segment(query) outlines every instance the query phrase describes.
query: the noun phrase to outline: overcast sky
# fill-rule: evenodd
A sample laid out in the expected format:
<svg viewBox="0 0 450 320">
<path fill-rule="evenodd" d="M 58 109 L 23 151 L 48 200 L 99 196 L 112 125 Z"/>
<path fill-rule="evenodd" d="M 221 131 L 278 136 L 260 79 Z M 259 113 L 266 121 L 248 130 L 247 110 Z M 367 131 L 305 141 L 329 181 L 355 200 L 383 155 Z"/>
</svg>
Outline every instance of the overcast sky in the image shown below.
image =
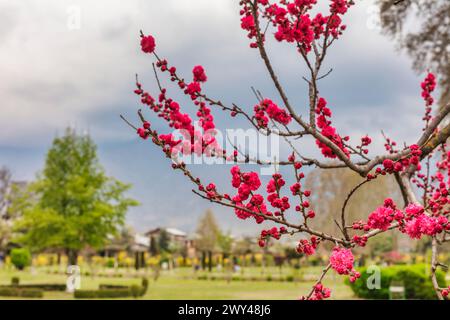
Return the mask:
<svg viewBox="0 0 450 320">
<path fill-rule="evenodd" d="M 68 126 L 74 126 L 81 132 L 88 131 L 99 146 L 100 158 L 108 174 L 133 185 L 130 195 L 143 204 L 139 207 L 132 209 L 128 216 L 128 222 L 140 231 L 159 226 L 168 226 L 193 231 L 198 215 L 211 206 L 225 229 L 237 233 L 248 233 L 256 229 L 253 222 L 240 222 L 229 210 L 210 205 L 192 195 L 191 186 L 184 178 L 170 169 L 170 165 L 150 142 L 143 142 L 119 120 L 119 113 L 135 120 L 135 112 L 139 106 L 137 97 L 133 94 L 135 73 L 139 73 L 145 88 L 155 91 L 150 56 L 141 53 L 139 45 L 139 30 L 155 35 L 159 55 L 168 58 L 187 79 L 193 66 L 203 64 L 210 80 L 203 88 L 211 95 L 229 103 L 235 102 L 250 110 L 255 103 L 250 87 L 257 87 L 268 98 L 279 100 L 256 50 L 250 49 L 244 32 L 240 29 L 238 0 L 128 0 L 84 0 L 28 0 L 14 1 L 0 0 L 0 91 L 2 115 L 0 119 L 0 164 L 9 167 L 17 180 L 31 180 L 42 167 L 46 152 L 54 137 Z M 408 56 L 395 50 L 396 44 L 373 28 L 374 14 L 373 0 L 362 0 L 344 17 L 348 28 L 344 36 L 330 49 L 324 71 L 332 67 L 334 71 L 320 83 L 321 94 L 326 97 L 334 113 L 333 121 L 343 134 L 348 134 L 355 140 L 367 133 L 375 138 L 374 152 L 382 150 L 380 128 L 399 141 L 414 142 L 418 136 L 417 124 L 423 112 L 419 86 L 421 75 L 413 74 Z M 307 99 L 305 83 L 300 79 L 307 71 L 293 49 L 270 39 L 268 52 L 291 99 L 303 114 Z M 228 181 L 229 166 L 195 169 L 196 173 L 205 169 L 212 180 Z M 215 112 L 222 129 L 246 125 Z M 311 145 L 299 146 L 308 154 L 316 154 Z M 318 0 L 325 8 L 328 1 Z"/>
</svg>

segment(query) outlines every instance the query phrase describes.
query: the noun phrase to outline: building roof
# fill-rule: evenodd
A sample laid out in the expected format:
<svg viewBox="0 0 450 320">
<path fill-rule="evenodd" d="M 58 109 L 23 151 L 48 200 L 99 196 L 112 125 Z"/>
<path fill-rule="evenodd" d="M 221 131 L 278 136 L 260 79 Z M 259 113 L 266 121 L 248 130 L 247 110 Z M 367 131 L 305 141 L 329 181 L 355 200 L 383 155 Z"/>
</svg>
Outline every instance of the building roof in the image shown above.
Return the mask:
<svg viewBox="0 0 450 320">
<path fill-rule="evenodd" d="M 170 234 L 177 236 L 187 236 L 187 233 L 184 232 L 178 229 L 174 228 L 166 228 L 166 231 Z"/>
</svg>

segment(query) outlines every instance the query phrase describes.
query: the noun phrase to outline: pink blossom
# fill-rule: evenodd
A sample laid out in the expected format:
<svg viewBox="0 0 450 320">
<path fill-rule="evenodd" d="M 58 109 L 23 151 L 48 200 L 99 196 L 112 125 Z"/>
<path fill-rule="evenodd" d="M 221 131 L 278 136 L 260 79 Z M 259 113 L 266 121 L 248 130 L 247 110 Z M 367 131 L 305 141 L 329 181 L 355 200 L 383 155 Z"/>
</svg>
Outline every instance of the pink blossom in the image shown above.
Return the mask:
<svg viewBox="0 0 450 320">
<path fill-rule="evenodd" d="M 280 108 L 274 103 L 269 99 L 265 99 L 259 104 L 254 107 L 255 117 L 257 121 L 259 126 L 264 128 L 267 127 L 268 122 L 269 118 L 277 122 L 281 123 L 285 125 L 289 124 L 291 120 L 291 116 L 284 110 Z"/>
<path fill-rule="evenodd" d="M 153 53 L 155 49 L 156 45 L 154 37 L 150 35 L 146 36 L 142 36 L 141 43 L 141 48 L 144 53 Z"/>
<path fill-rule="evenodd" d="M 387 230 L 393 220 L 394 210 L 391 208 L 385 207 L 383 206 L 378 208 L 373 212 L 369 215 L 367 224 L 370 228 L 374 229 Z"/>
<path fill-rule="evenodd" d="M 424 210 L 423 206 L 416 204 L 409 204 L 404 210 L 408 217 L 415 217 L 424 212 Z"/>
<path fill-rule="evenodd" d="M 204 68 L 201 66 L 199 65 L 193 68 L 194 83 L 195 82 L 206 82 L 207 80 L 207 76 L 206 76 Z"/>
<path fill-rule="evenodd" d="M 332 252 L 331 256 L 330 257 L 330 262 L 331 266 L 337 273 L 342 275 L 346 275 L 351 273 L 353 269 L 354 257 L 350 249 L 341 248 L 339 247 L 335 247 Z"/>
<path fill-rule="evenodd" d="M 438 220 L 432 217 L 427 216 L 427 215 L 423 213 L 406 223 L 405 231 L 411 238 L 416 239 L 420 239 L 424 235 L 432 236 L 441 231 L 442 231 L 442 226 L 438 222 Z"/>
</svg>

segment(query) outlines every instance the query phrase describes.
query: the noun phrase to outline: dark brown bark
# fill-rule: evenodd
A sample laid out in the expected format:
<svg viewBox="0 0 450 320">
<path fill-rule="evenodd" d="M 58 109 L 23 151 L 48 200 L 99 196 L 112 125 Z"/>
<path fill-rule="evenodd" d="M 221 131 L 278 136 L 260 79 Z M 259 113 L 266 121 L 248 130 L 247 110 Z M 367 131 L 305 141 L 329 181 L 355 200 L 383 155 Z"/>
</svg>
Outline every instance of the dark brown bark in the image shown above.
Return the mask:
<svg viewBox="0 0 450 320">
<path fill-rule="evenodd" d="M 68 260 L 68 265 L 77 265 L 77 263 L 79 251 L 74 249 L 67 249 L 66 254 L 67 252 Z"/>
</svg>

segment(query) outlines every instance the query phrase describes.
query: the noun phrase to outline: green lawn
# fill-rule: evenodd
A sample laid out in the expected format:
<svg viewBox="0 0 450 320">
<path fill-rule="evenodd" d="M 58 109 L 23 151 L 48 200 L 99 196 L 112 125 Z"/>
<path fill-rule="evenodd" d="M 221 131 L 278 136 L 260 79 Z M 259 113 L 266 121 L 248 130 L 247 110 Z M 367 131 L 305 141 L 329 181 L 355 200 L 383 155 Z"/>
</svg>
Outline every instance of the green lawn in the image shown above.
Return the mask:
<svg viewBox="0 0 450 320">
<path fill-rule="evenodd" d="M 178 299 L 237 299 L 296 299 L 309 291 L 314 282 L 310 280 L 299 282 L 257 281 L 232 281 L 228 283 L 223 280 L 202 280 L 192 279 L 193 273 L 191 269 L 179 269 L 175 271 L 164 272 L 157 281 L 150 280 L 149 289 L 143 299 L 159 299 L 163 300 Z M 12 276 L 18 276 L 22 284 L 31 283 L 66 283 L 66 276 L 59 274 L 48 274 L 44 270 L 24 271 L 0 270 L 0 284 L 9 284 Z M 128 285 L 140 283 L 140 278 L 126 275 L 120 278 L 81 276 L 81 289 L 97 289 L 99 284 L 119 284 Z M 323 283 L 332 289 L 334 299 L 350 299 L 354 298 L 350 288 L 344 284 L 342 277 L 334 277 L 332 273 Z M 65 292 L 45 292 L 44 299 L 73 299 L 73 295 Z M 308 268 L 305 273 L 312 277 L 320 272 L 320 268 Z M 243 274 L 261 274 L 260 269 L 253 269 L 247 268 Z M 279 272 L 278 268 L 271 270 L 266 270 L 266 274 L 270 272 L 274 276 Z M 285 274 L 290 271 L 281 271 Z"/>
</svg>

